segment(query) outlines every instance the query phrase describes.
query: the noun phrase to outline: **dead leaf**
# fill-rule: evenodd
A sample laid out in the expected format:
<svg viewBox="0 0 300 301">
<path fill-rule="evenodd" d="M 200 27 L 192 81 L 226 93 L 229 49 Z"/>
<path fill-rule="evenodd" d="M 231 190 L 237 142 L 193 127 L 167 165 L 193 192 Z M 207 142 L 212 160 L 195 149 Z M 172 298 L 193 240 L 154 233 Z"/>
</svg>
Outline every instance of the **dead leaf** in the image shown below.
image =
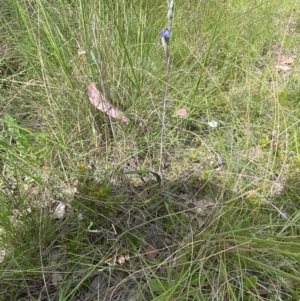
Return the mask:
<svg viewBox="0 0 300 301">
<path fill-rule="evenodd" d="M 87 87 L 87 92 L 89 99 L 91 102 L 95 107 L 109 116 L 113 118 L 120 119 L 124 122 L 126 123 L 129 121 L 122 112 L 112 106 L 109 101 L 105 98 L 103 94 L 99 91 L 94 83 L 90 83 Z"/>
<path fill-rule="evenodd" d="M 0 263 L 2 263 L 4 261 L 6 253 L 6 250 L 2 249 L 0 249 Z"/>
<path fill-rule="evenodd" d="M 291 278 L 284 278 L 282 279 L 284 284 L 288 287 L 294 287 L 297 283 L 297 281 Z"/>
<path fill-rule="evenodd" d="M 292 69 L 291 67 L 287 65 L 278 64 L 274 66 L 276 67 L 275 68 L 279 70 L 286 71 L 284 72 L 289 71 Z"/>
<path fill-rule="evenodd" d="M 0 263 L 2 263 L 4 261 L 6 253 L 6 250 L 2 248 L 0 250 Z M 0 226 L 0 236 L 4 231 Z"/>
<path fill-rule="evenodd" d="M 124 256 L 120 256 L 117 260 L 117 263 L 120 265 L 124 265 L 126 261 L 126 258 Z"/>
<path fill-rule="evenodd" d="M 295 64 L 294 60 L 290 57 L 286 55 L 283 54 L 279 56 L 277 63 L 275 66 L 276 69 L 281 70 L 286 72 L 287 71 L 291 70 L 292 68 Z"/>
<path fill-rule="evenodd" d="M 56 287 L 62 282 L 63 278 L 63 276 L 61 272 L 54 272 L 52 275 L 52 284 Z"/>
<path fill-rule="evenodd" d="M 63 219 L 70 208 L 71 207 L 67 204 L 60 202 L 58 202 L 58 204 L 55 209 L 53 213 L 52 218 L 55 220 L 59 220 Z"/>
<path fill-rule="evenodd" d="M 146 249 L 146 257 L 149 259 L 153 259 L 158 255 L 158 251 L 157 250 L 154 246 L 150 245 L 148 245 Z"/>
<path fill-rule="evenodd" d="M 286 65 L 292 67 L 294 66 L 294 60 L 290 57 L 286 55 L 281 55 L 279 58 L 278 63 L 284 65 Z"/>
<path fill-rule="evenodd" d="M 78 50 L 78 55 L 81 56 L 85 56 L 86 55 L 86 51 L 84 50 Z"/>
<path fill-rule="evenodd" d="M 218 126 L 218 122 L 213 120 L 212 120 L 208 122 L 208 125 L 213 128 L 219 127 Z"/>
<path fill-rule="evenodd" d="M 188 116 L 188 111 L 184 108 L 180 108 L 182 109 L 177 110 L 176 115 L 178 117 L 182 117 L 183 118 Z"/>
<path fill-rule="evenodd" d="M 101 278 L 100 275 L 97 275 L 90 284 L 90 289 L 91 287 L 92 291 L 98 291 L 100 287 L 101 282 Z"/>
</svg>

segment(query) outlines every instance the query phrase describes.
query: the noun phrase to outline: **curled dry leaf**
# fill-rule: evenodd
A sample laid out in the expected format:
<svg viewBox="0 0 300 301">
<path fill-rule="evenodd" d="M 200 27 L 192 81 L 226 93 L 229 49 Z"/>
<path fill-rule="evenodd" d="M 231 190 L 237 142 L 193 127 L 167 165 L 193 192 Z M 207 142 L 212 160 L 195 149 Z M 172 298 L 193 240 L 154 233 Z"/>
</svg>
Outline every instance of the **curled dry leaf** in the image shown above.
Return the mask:
<svg viewBox="0 0 300 301">
<path fill-rule="evenodd" d="M 177 110 L 176 115 L 177 117 L 181 117 L 184 118 L 188 116 L 188 111 L 184 108 L 180 108 L 182 109 Z"/>
<path fill-rule="evenodd" d="M 90 83 L 87 87 L 87 92 L 89 99 L 94 106 L 101 111 L 105 113 L 109 116 L 113 118 L 120 119 L 124 122 L 126 123 L 129 121 L 121 111 L 113 107 L 110 103 L 98 89 L 94 83 Z"/>
</svg>

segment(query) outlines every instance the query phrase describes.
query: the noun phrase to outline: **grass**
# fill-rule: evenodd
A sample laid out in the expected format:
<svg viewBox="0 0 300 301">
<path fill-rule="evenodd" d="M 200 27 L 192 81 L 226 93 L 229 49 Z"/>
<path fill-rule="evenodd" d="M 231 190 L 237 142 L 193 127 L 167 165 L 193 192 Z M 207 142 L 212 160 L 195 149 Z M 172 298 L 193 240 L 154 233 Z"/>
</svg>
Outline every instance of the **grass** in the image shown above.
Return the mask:
<svg viewBox="0 0 300 301">
<path fill-rule="evenodd" d="M 158 176 L 162 108 L 166 81 L 164 52 L 158 34 L 167 25 L 165 1 L 104 1 L 87 3 L 80 0 L 30 1 L 10 0 L 1 5 L 0 78 L 0 165 L 1 169 L 0 252 L 1 261 L 0 300 L 300 300 L 299 247 L 299 170 L 300 154 L 298 129 L 300 120 L 298 91 L 299 69 L 297 48 L 300 39 L 298 1 L 201 1 L 197 3 L 176 1 L 169 49 L 171 65 L 164 145 L 164 171 Z M 107 95 L 111 103 L 129 118 L 129 124 L 108 118 L 90 104 L 85 89 L 93 81 L 101 91 L 99 71 L 90 52 L 99 56 Z M 294 64 L 289 72 L 275 70 L 281 54 L 293 58 Z M 186 118 L 178 118 L 175 111 L 184 107 L 189 113 Z M 96 19 L 96 39 L 93 34 L 93 15 Z M 217 128 L 209 127 L 208 121 L 218 121 Z"/>
</svg>

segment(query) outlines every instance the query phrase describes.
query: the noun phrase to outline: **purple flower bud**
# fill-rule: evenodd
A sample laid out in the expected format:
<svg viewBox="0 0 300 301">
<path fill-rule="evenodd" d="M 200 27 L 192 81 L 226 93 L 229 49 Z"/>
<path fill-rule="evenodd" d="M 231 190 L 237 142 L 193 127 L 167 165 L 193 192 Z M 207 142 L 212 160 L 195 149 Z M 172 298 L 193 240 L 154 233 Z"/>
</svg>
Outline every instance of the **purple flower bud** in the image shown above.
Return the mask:
<svg viewBox="0 0 300 301">
<path fill-rule="evenodd" d="M 171 34 L 171 32 L 169 28 L 164 28 L 161 32 L 161 34 L 160 32 L 162 38 L 166 39 L 166 40 L 170 38 Z"/>
</svg>

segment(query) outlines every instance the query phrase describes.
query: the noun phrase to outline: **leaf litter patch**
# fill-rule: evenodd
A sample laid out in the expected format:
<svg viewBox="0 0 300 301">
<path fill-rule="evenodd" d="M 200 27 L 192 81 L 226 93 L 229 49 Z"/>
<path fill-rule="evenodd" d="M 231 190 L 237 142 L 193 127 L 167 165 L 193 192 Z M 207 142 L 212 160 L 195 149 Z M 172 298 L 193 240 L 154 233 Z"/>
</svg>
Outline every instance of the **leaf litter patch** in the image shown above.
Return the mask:
<svg viewBox="0 0 300 301">
<path fill-rule="evenodd" d="M 121 201 L 113 204 L 107 204 L 101 201 L 101 206 L 93 208 L 94 217 L 85 210 L 83 213 L 84 219 L 78 222 L 81 229 L 91 220 L 96 221 L 96 226 L 103 230 L 96 233 L 85 233 L 90 244 L 98 245 L 100 254 L 116 254 L 112 259 L 98 265 L 90 277 L 85 279 L 85 286 L 90 288 L 90 292 L 84 292 L 84 287 L 78 288 L 78 294 L 90 298 L 93 293 L 100 292 L 102 300 L 122 297 L 134 300 L 152 300 L 148 289 L 140 290 L 141 284 L 146 287 L 147 280 L 151 275 L 151 269 L 147 272 L 144 268 L 145 263 L 149 265 L 153 264 L 153 260 L 164 261 L 173 260 L 173 254 L 180 245 L 184 245 L 191 235 L 197 234 L 205 224 L 216 204 L 211 193 L 217 191 L 210 184 L 180 179 L 176 182 L 166 183 L 161 187 L 157 186 L 152 179 L 149 183 L 145 181 L 143 186 L 136 187 L 126 183 L 123 178 L 121 191 L 118 187 L 113 187 L 107 196 L 107 200 L 119 199 L 121 192 L 124 196 Z M 66 276 L 68 272 L 59 268 L 51 272 L 53 295 L 62 280 L 62 275 Z M 55 251 L 51 261 L 53 267 L 53 262 L 68 261 L 65 257 L 67 252 Z M 81 193 L 81 187 L 78 187 L 78 201 L 83 202 L 87 205 L 88 196 Z M 74 283 L 71 282 L 71 287 L 76 287 L 82 280 L 79 271 L 77 276 L 73 273 Z M 67 224 L 74 212 L 69 211 L 65 216 L 63 229 L 69 227 Z M 108 209 L 115 212 L 108 218 L 103 218 L 102 214 Z M 61 241 L 59 246 L 53 246 L 65 251 L 68 247 Z M 159 207 L 154 205 L 161 200 L 163 200 Z M 128 244 L 134 244 L 135 248 L 128 248 Z M 169 220 L 177 221 L 175 226 Z M 78 215 L 78 208 L 73 207 Z M 76 228 L 74 221 L 72 227 Z M 122 271 L 117 267 L 122 266 Z M 162 270 L 162 275 L 166 271 Z M 127 254 L 130 249 L 130 255 Z"/>
</svg>

